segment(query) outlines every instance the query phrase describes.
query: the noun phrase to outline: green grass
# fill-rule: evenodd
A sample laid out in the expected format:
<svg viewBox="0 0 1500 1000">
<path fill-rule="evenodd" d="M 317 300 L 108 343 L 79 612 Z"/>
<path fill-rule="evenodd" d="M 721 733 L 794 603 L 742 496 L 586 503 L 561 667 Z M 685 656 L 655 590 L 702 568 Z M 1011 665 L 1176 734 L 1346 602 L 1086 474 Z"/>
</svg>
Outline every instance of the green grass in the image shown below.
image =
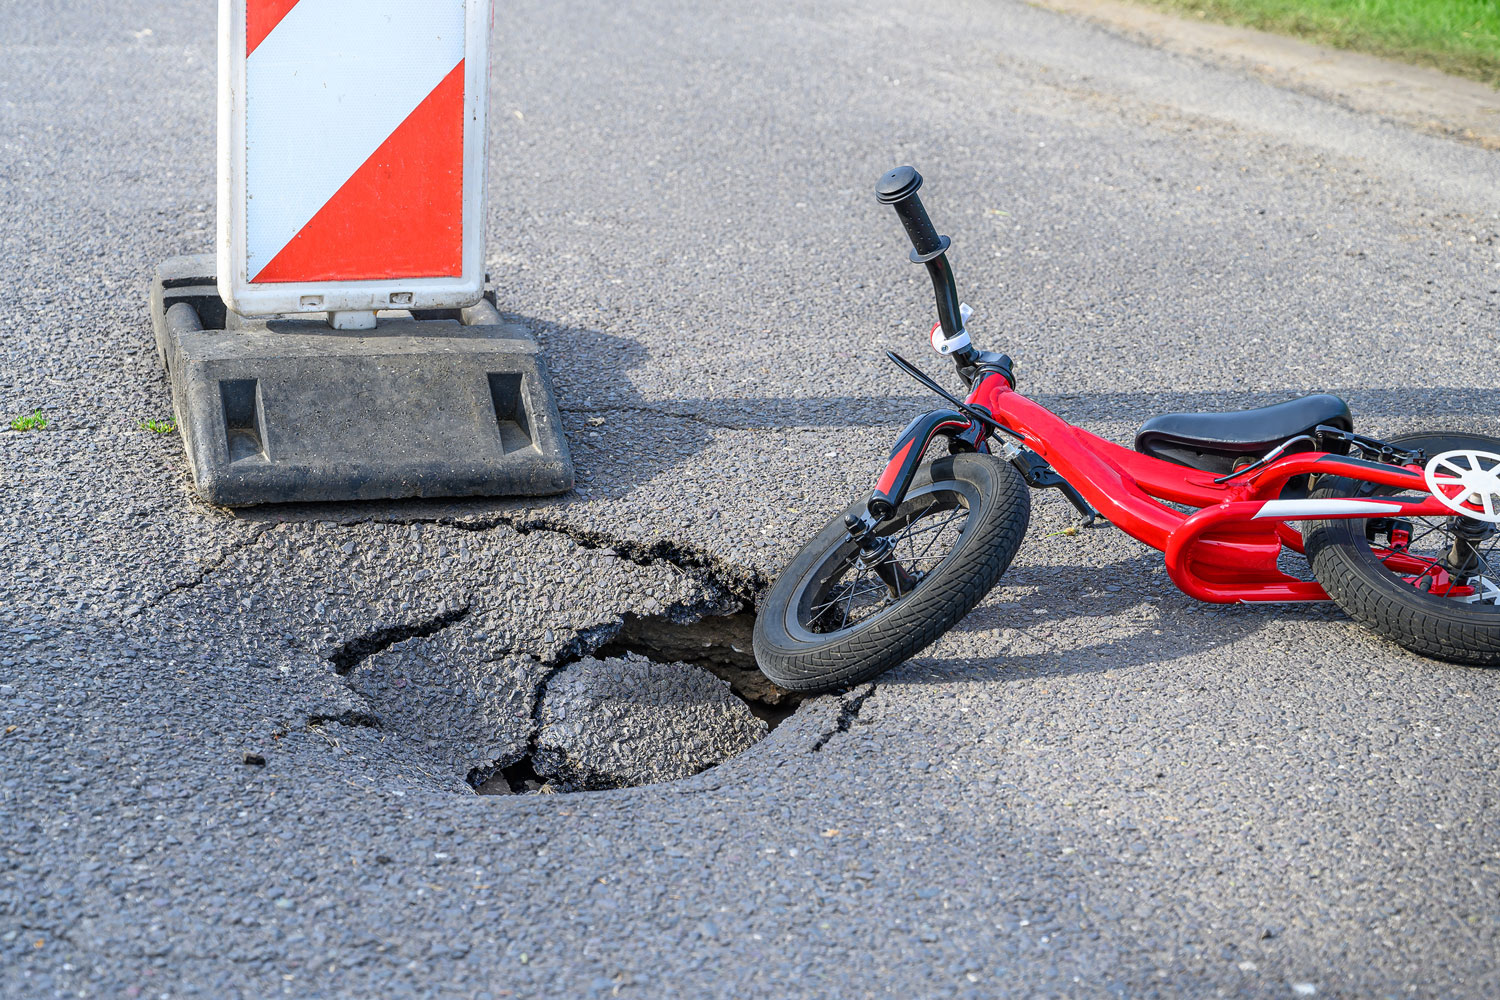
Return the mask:
<svg viewBox="0 0 1500 1000">
<path fill-rule="evenodd" d="M 1322 44 L 1425 65 L 1500 87 L 1500 0 L 1142 0 L 1149 4 L 1183 13 L 1294 36 Z"/>
<path fill-rule="evenodd" d="M 49 423 L 41 414 L 38 409 L 30 415 L 13 418 L 9 425 L 13 431 L 28 431 L 45 429 Z"/>
<path fill-rule="evenodd" d="M 176 430 L 175 420 L 171 419 L 164 420 L 154 419 L 138 421 L 140 428 L 149 431 L 159 434 L 170 434 Z"/>
</svg>

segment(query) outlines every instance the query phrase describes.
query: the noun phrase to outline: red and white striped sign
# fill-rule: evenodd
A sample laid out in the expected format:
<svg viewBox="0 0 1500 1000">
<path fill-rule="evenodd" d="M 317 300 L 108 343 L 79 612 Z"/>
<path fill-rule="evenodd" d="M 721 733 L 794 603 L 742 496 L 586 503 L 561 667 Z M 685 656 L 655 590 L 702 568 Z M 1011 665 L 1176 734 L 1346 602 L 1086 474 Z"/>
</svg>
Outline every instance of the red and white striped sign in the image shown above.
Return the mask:
<svg viewBox="0 0 1500 1000">
<path fill-rule="evenodd" d="M 449 308 L 470 304 L 482 295 L 484 158 L 488 18 L 485 0 L 221 0 L 220 195 L 219 284 L 226 300 L 242 314 L 391 308 Z"/>
</svg>

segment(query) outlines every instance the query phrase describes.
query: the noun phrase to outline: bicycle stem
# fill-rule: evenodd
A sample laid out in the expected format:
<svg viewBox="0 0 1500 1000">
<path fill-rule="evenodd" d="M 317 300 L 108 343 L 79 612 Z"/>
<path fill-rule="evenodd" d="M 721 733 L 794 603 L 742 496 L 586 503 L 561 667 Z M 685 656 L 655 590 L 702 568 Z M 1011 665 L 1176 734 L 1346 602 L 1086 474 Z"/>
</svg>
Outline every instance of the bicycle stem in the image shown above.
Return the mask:
<svg viewBox="0 0 1500 1000">
<path fill-rule="evenodd" d="M 951 338 L 965 332 L 961 317 L 961 312 L 952 269 L 945 252 L 924 262 L 933 285 L 939 320 L 946 337 Z M 965 352 L 973 348 L 964 348 Z"/>
</svg>

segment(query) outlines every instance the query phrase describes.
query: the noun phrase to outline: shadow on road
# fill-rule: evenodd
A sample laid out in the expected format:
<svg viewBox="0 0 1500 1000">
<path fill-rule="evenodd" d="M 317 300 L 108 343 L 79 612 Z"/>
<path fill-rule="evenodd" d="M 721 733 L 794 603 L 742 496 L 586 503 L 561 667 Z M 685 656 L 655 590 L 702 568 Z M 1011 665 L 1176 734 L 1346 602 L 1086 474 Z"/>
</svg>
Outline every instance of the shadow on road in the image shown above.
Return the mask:
<svg viewBox="0 0 1500 1000">
<path fill-rule="evenodd" d="M 654 352 L 635 339 L 589 328 L 560 326 L 527 316 L 507 315 L 506 319 L 526 325 L 542 343 L 580 482 L 589 484 L 594 495 L 621 496 L 681 465 L 704 450 L 716 432 L 897 426 L 939 402 L 933 394 L 832 395 L 795 398 L 755 395 L 693 395 L 691 382 L 683 382 L 681 396 L 644 395 L 630 374 L 651 364 Z M 1030 398 L 1080 424 L 1135 423 L 1162 412 L 1231 410 L 1264 406 L 1299 394 L 1285 391 L 1163 392 L 1145 390 L 1080 394 L 1036 394 Z M 1430 386 L 1418 389 L 1331 388 L 1350 402 L 1358 427 L 1362 418 L 1403 427 L 1429 426 L 1447 416 L 1485 414 L 1491 401 L 1487 389 Z M 345 503 L 270 505 L 238 511 L 233 515 L 248 520 L 286 521 L 417 516 L 441 506 L 444 516 L 471 517 L 536 501 L 510 498 L 415 498 L 406 500 Z M 553 507 L 566 506 L 582 498 L 575 492 L 545 501 Z M 900 387 L 905 379 L 892 369 L 891 384 Z"/>
<path fill-rule="evenodd" d="M 1010 680 L 1100 672 L 1201 654 L 1247 639 L 1277 620 L 1333 623 L 1346 618 L 1332 603 L 1210 605 L 1194 601 L 1177 590 L 1163 572 L 1160 553 L 1143 549 L 1139 555 L 1104 563 L 1012 566 L 989 598 L 948 633 L 949 639 L 971 646 L 998 632 L 995 649 L 982 652 L 982 657 L 919 658 L 913 662 L 925 668 L 906 678 L 899 670 L 882 684 L 930 683 L 933 671 L 942 674 L 944 680 Z"/>
</svg>

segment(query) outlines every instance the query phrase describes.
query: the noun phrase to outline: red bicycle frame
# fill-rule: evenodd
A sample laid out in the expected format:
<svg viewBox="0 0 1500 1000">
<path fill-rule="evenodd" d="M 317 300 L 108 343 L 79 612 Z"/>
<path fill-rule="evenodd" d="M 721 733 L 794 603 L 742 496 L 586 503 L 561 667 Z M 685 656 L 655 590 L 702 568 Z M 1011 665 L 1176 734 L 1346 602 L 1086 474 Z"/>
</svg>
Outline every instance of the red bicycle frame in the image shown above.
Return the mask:
<svg viewBox="0 0 1500 1000">
<path fill-rule="evenodd" d="M 990 371 L 978 379 L 966 401 L 970 407 L 981 407 L 1022 441 L 1114 525 L 1144 543 L 1164 552 L 1169 576 L 1182 591 L 1199 600 L 1215 603 L 1317 601 L 1329 599 L 1321 585 L 1289 576 L 1277 567 L 1283 548 L 1302 553 L 1302 534 L 1290 523 L 1301 520 L 1452 515 L 1453 511 L 1429 493 L 1421 467 L 1387 465 L 1325 452 L 1302 452 L 1281 456 L 1260 467 L 1227 477 L 1161 460 L 1115 444 L 1074 425 L 1015 391 L 1005 375 Z M 983 429 L 957 410 L 935 410 L 914 419 L 898 440 L 871 500 L 898 504 L 929 443 L 938 436 L 949 436 L 962 446 L 983 448 Z M 1423 498 L 1282 499 L 1287 481 L 1312 474 L 1339 477 L 1426 494 Z M 1433 563 L 1387 549 L 1381 556 L 1392 571 L 1422 575 L 1435 572 Z M 1434 586 L 1447 586 L 1447 579 L 1434 579 Z M 1196 508 L 1186 513 L 1169 504 Z"/>
<path fill-rule="evenodd" d="M 1025 442 L 1113 523 L 1133 537 L 1165 553 L 1166 567 L 1173 582 L 1189 596 L 1208 602 L 1327 600 L 1327 594 L 1318 583 L 1289 577 L 1276 565 L 1283 546 L 1301 553 L 1301 534 L 1288 523 L 1311 518 L 1333 519 L 1453 514 L 1450 508 L 1429 494 L 1421 468 L 1388 466 L 1324 452 L 1287 454 L 1255 471 L 1224 482 L 1211 473 L 1167 462 L 1120 446 L 1070 424 L 1015 391 L 1003 377 L 993 373 L 979 380 L 969 398 L 970 405 L 982 405 L 1023 436 Z M 1340 477 L 1427 494 L 1426 499 L 1279 499 L 1286 482 L 1295 477 L 1336 472 Z M 1431 568 L 1427 562 L 1392 552 L 1385 559 L 1393 569 L 1420 573 Z M 1179 511 L 1161 501 L 1197 508 L 1192 514 Z"/>
</svg>

